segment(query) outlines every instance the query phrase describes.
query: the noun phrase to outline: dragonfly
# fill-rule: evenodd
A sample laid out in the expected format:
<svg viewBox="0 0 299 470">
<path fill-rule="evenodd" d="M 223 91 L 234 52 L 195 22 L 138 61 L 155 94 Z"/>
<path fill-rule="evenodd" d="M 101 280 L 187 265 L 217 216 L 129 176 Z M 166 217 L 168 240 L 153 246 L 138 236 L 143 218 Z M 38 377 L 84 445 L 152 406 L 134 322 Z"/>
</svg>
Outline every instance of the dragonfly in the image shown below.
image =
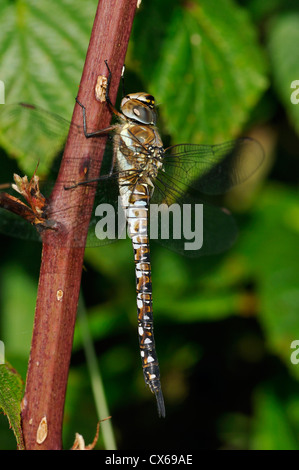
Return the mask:
<svg viewBox="0 0 299 470">
<path fill-rule="evenodd" d="M 194 234 L 198 228 L 203 231 L 202 241 L 198 247 L 190 249 L 190 231 L 177 233 L 162 225 L 157 229 L 160 243 L 182 254 L 193 257 L 222 252 L 230 247 L 236 238 L 237 230 L 233 217 L 226 209 L 213 204 L 213 196 L 221 194 L 249 178 L 262 164 L 264 157 L 263 149 L 257 141 L 246 137 L 215 145 L 202 145 L 186 143 L 164 147 L 157 125 L 157 115 L 155 97 L 145 92 L 123 94 L 119 112 L 113 105 L 108 94 L 112 76 L 107 61 L 108 77 L 105 99 L 107 105 L 118 121 L 105 129 L 88 130 L 88 117 L 84 103 L 77 101 L 82 110 L 82 123 L 72 123 L 78 133 L 83 133 L 86 139 L 95 138 L 94 146 L 105 146 L 106 150 L 104 157 L 107 161 L 108 172 L 93 180 L 77 182 L 65 182 L 64 187 L 65 191 L 73 191 L 81 185 L 98 184 L 95 207 L 104 202 L 115 206 L 117 215 L 122 209 L 124 216 L 124 223 L 133 246 L 136 281 L 137 313 L 139 345 L 144 379 L 156 398 L 159 417 L 165 417 L 165 407 L 160 377 L 160 370 L 155 344 L 153 322 L 153 304 L 150 251 L 150 235 L 153 224 L 151 214 L 157 206 L 170 211 L 173 206 L 179 209 L 177 222 L 180 227 L 186 222 L 195 225 Z M 51 204 L 47 205 L 46 199 L 41 198 L 41 211 L 30 220 L 32 226 L 39 229 L 30 232 L 30 238 L 40 238 L 41 230 L 52 228 L 55 221 L 55 213 L 51 212 Z M 40 108 L 21 104 L 21 110 L 32 114 L 32 123 L 39 123 L 42 132 L 44 120 L 53 123 L 53 129 L 66 129 L 70 124 L 62 118 L 48 113 Z M 12 233 L 16 229 L 19 235 L 23 232 L 18 228 L 24 221 L 19 222 L 12 218 L 7 223 L 4 211 L 0 209 L 0 231 Z M 94 236 L 98 218 L 92 216 L 87 242 L 88 246 L 99 245 L 106 242 L 103 236 Z M 30 181 L 30 190 L 39 193 L 38 182 L 35 178 Z M 22 193 L 22 184 L 28 184 L 20 178 L 14 188 Z M 191 209 L 202 208 L 198 213 L 202 217 L 196 218 L 196 210 L 191 216 Z M 102 138 L 108 134 L 110 138 L 107 143 Z M 169 225 L 169 218 L 166 217 L 164 224 Z M 187 207 L 189 212 L 185 218 Z M 167 236 L 163 236 L 165 228 Z"/>
</svg>

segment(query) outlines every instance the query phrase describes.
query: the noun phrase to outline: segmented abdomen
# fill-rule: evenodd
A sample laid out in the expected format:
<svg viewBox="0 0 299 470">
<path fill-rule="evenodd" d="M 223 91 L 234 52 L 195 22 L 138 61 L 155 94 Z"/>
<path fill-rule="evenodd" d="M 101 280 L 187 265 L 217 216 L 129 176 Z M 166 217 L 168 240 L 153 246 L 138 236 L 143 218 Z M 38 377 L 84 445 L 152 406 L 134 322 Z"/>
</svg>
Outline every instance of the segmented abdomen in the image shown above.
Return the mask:
<svg viewBox="0 0 299 470">
<path fill-rule="evenodd" d="M 153 329 L 152 290 L 151 273 L 150 252 L 148 232 L 148 216 L 149 200 L 148 185 L 145 183 L 138 183 L 134 186 L 134 190 L 124 207 L 128 224 L 128 232 L 133 244 L 136 276 L 137 310 L 138 324 L 138 332 L 141 358 L 145 382 L 149 385 L 151 391 L 155 394 L 157 402 L 159 416 L 165 417 L 165 409 L 163 396 L 161 388 L 159 366 L 155 346 Z M 120 195 L 122 193 L 120 183 Z"/>
</svg>

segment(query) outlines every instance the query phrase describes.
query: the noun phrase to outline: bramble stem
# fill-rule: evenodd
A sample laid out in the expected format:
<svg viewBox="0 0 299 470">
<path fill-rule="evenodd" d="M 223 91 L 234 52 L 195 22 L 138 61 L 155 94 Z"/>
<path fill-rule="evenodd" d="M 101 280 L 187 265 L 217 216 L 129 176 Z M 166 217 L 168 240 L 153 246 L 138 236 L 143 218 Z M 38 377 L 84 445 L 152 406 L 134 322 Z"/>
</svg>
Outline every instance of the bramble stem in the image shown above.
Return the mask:
<svg viewBox="0 0 299 470">
<path fill-rule="evenodd" d="M 33 333 L 25 393 L 22 404 L 22 425 L 26 449 L 33 450 L 62 449 L 62 425 L 65 396 L 79 294 L 85 242 L 94 198 L 95 189 L 91 187 L 86 195 L 86 187 L 80 186 L 74 191 L 65 191 L 63 181 L 77 181 L 86 165 L 86 156 L 92 156 L 92 163 L 89 167 L 88 176 L 89 180 L 98 176 L 103 155 L 99 148 L 96 153 L 91 139 L 86 140 L 83 134 L 79 135 L 70 130 L 58 178 L 51 197 L 51 210 L 61 215 L 61 220 L 54 218 L 66 229 L 62 232 L 46 230 L 43 239 L 43 249 Z M 132 25 L 137 1 L 127 0 L 100 0 L 98 6 L 79 90 L 78 97 L 87 109 L 90 127 L 101 129 L 109 126 L 111 114 L 106 103 L 99 103 L 95 98 L 94 89 L 98 75 L 107 75 L 107 69 L 104 60 L 108 61 L 113 74 L 110 90 L 111 101 L 115 101 Z M 75 122 L 82 122 L 82 109 L 76 104 L 73 116 Z M 43 442 L 37 443 L 37 433 L 40 423 L 43 423 Z M 82 221 L 79 232 L 72 230 L 78 220 Z M 72 158 L 74 145 L 76 149 L 76 159 Z M 70 206 L 74 207 L 72 211 L 62 210 Z"/>
</svg>

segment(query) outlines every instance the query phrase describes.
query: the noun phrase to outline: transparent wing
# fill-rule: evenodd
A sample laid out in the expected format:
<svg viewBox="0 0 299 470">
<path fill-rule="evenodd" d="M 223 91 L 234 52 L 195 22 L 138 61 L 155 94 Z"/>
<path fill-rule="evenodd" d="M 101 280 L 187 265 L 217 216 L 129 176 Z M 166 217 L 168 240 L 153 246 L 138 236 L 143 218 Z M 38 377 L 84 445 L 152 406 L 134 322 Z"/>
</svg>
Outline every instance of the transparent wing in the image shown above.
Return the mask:
<svg viewBox="0 0 299 470">
<path fill-rule="evenodd" d="M 78 133 L 83 134 L 83 126 L 70 122 L 55 114 L 47 112 L 41 108 L 23 103 L 14 105 L 6 105 L 1 108 L 0 117 L 1 128 L 0 139 L 2 144 L 7 150 L 11 150 L 13 155 L 18 157 L 18 162 L 30 180 L 35 169 L 40 177 L 40 188 L 44 196 L 49 197 L 53 188 L 59 167 L 66 137 L 70 126 Z M 98 239 L 95 233 L 96 222 L 95 210 L 99 205 L 104 203 L 112 205 L 117 213 L 118 209 L 118 188 L 115 174 L 109 181 L 105 178 L 99 180 L 94 206 L 90 230 L 88 235 L 87 244 L 91 246 L 109 243 L 113 241 L 110 235 L 104 239 L 104 232 L 101 236 L 98 228 Z M 42 240 L 35 227 L 20 217 L 0 207 L 0 232 L 20 238 L 34 240 Z M 113 155 L 113 146 L 111 141 L 107 142 L 105 138 L 98 137 L 93 139 L 91 147 L 96 151 L 100 146 L 105 148 L 103 172 L 109 172 L 111 168 Z M 60 183 L 66 187 L 72 186 L 75 181 L 65 181 Z M 15 190 L 3 190 L 15 197 L 19 197 Z M 75 210 L 77 208 L 69 206 L 64 208 L 64 212 Z M 55 220 L 55 215 L 50 208 L 47 215 Z M 84 220 L 76 220 L 76 227 L 79 229 Z M 77 159 L 76 146 L 71 159 Z M 93 161 L 89 148 L 91 167 Z M 45 179 L 45 175 L 50 179 Z"/>
<path fill-rule="evenodd" d="M 216 145 L 206 145 L 184 144 L 175 145 L 166 149 L 164 161 L 165 167 L 165 172 L 175 180 L 178 184 L 182 181 L 205 194 L 215 195 L 224 193 L 233 187 L 243 182 L 253 174 L 262 163 L 264 158 L 264 152 L 262 147 L 256 140 L 249 138 L 243 138 Z"/>
<path fill-rule="evenodd" d="M 118 187 L 116 178 L 111 178 L 99 180 L 95 199 L 89 224 L 89 228 L 86 245 L 89 246 L 99 246 L 114 242 L 117 238 L 121 238 L 124 234 L 126 222 L 119 214 L 121 208 L 118 204 Z M 42 229 L 39 232 L 36 227 L 32 225 L 21 217 L 1 207 L 0 210 L 0 232 L 7 235 L 27 240 L 38 241 L 42 241 L 41 237 Z M 77 210 L 74 205 L 70 205 L 61 209 L 60 219 L 66 217 L 69 212 Z M 47 182 L 41 184 L 41 190 L 43 194 L 50 194 L 54 184 Z M 58 213 L 51 211 L 51 205 L 48 206 L 47 213 L 47 220 L 55 222 Z M 78 220 L 77 218 L 73 229 L 80 231 L 81 226 L 86 222 L 84 214 Z M 4 190 L 7 193 L 22 200 L 12 189 Z M 75 188 L 69 191 L 76 191 L 79 189 Z M 115 219 L 115 228 L 112 224 Z"/>
<path fill-rule="evenodd" d="M 173 250 L 192 256 L 197 256 L 220 252 L 228 248 L 235 240 L 237 233 L 236 225 L 227 210 L 209 204 L 202 195 L 194 195 L 189 186 L 199 189 L 204 194 L 219 194 L 248 178 L 263 161 L 263 152 L 259 144 L 251 139 L 240 139 L 233 142 L 211 146 L 186 144 L 176 145 L 166 149 L 164 161 L 165 171 L 160 171 L 156 181 L 151 206 L 150 215 L 158 211 L 155 205 L 165 204 L 167 207 L 176 204 L 180 211 L 176 218 L 177 226 L 170 226 L 167 234 L 167 216 L 157 225 L 152 216 L 150 227 L 152 238 L 159 239 L 162 244 Z M 13 139 L 20 155 L 24 155 L 33 172 L 39 162 L 38 174 L 43 173 L 53 162 L 53 154 L 61 154 L 64 140 L 71 124 L 78 133 L 84 132 L 81 123 L 70 123 L 61 117 L 31 105 L 13 105 L 4 107 L 0 114 L 0 122 L 4 120 L 4 128 L 0 139 L 5 135 L 6 143 Z M 87 240 L 87 246 L 95 246 L 111 242 L 118 237 L 123 237 L 126 223 L 118 199 L 118 174 L 115 170 L 110 178 L 103 176 L 111 171 L 113 156 L 113 147 L 112 142 L 97 136 L 91 140 L 95 150 L 100 146 L 106 146 L 100 180 L 87 184 L 98 185 Z M 0 231 L 23 238 L 41 239 L 35 228 L 19 217 L 0 208 Z M 111 217 L 103 212 L 99 214 L 99 206 L 103 211 L 103 204 L 111 208 L 116 216 L 114 226 Z M 127 175 L 128 181 L 128 191 L 134 190 L 133 183 L 136 177 L 136 171 Z M 51 192 L 54 183 L 45 182 L 42 186 L 42 191 L 47 197 Z M 137 141 L 133 141 L 140 153 L 146 153 L 146 149 Z M 80 228 L 84 220 L 76 220 L 76 228 Z M 121 141 L 117 142 L 118 136 L 114 136 L 114 144 L 121 145 Z M 172 206 L 169 217 L 173 219 L 175 214 Z M 75 207 L 65 207 L 63 211 L 73 211 Z M 202 248 L 198 248 L 201 236 L 203 236 Z M 26 130 L 21 137 L 22 122 Z M 179 233 L 179 225 L 187 228 Z M 67 188 L 72 182 L 62 182 Z M 76 147 L 71 158 L 76 158 Z M 50 213 L 51 218 L 55 219 L 55 213 Z M 15 128 L 16 120 L 21 127 Z M 203 215 L 200 209 L 203 203 Z"/>
<path fill-rule="evenodd" d="M 25 173 L 33 173 L 36 167 L 39 163 L 39 174 L 44 176 L 51 167 L 53 159 L 60 153 L 64 146 L 64 144 L 70 125 L 68 121 L 55 114 L 49 113 L 41 108 L 31 105 L 19 103 L 21 104 L 5 105 L 1 106 L 0 111 L 0 134 L 1 144 L 12 156 L 16 158 L 19 166 Z"/>
<path fill-rule="evenodd" d="M 0 122 L 2 126 L 1 139 L 7 149 L 11 148 L 23 167 L 28 169 L 26 173 L 29 179 L 38 166 L 37 173 L 41 178 L 41 191 L 44 196 L 49 197 L 53 188 L 58 170 L 66 136 L 71 125 L 75 133 L 84 134 L 82 123 L 72 123 L 59 116 L 34 105 L 21 103 L 14 105 L 7 105 L 0 111 Z M 90 167 L 93 163 L 92 148 L 96 152 L 99 147 L 104 147 L 105 151 L 100 176 L 98 182 L 90 182 L 86 185 L 92 185 L 97 187 L 87 240 L 87 246 L 96 246 L 113 242 L 116 238 L 124 237 L 126 222 L 120 205 L 117 179 L 119 175 L 115 170 L 111 173 L 113 162 L 113 149 L 114 145 L 123 146 L 121 138 L 116 135 L 107 140 L 101 136 L 86 140 L 88 147 Z M 18 216 L 0 208 L 0 232 L 26 239 L 37 240 L 41 239 L 35 228 Z M 128 191 L 133 190 L 132 183 L 135 178 L 136 172 L 132 171 L 126 175 L 128 179 Z M 132 142 L 141 154 L 147 151 L 138 140 L 132 136 Z M 67 211 L 76 211 L 76 206 L 63 207 L 63 217 L 67 216 Z M 74 186 L 75 181 L 64 181 L 60 183 L 66 188 Z M 81 220 L 77 220 L 74 229 L 78 229 L 85 222 L 84 215 Z M 56 214 L 52 212 L 50 207 L 47 212 L 49 218 L 55 221 Z M 71 164 L 77 157 L 76 147 L 74 145 Z M 42 179 L 44 174 L 48 175 L 51 181 Z M 11 189 L 10 194 L 16 197 L 16 193 Z M 97 129 L 87 128 L 90 133 Z M 77 191 L 76 186 L 69 191 Z M 58 155 L 58 159 L 54 159 L 55 155 Z M 106 174 L 111 174 L 109 179 Z"/>
<path fill-rule="evenodd" d="M 243 138 L 217 145 L 206 145 L 180 144 L 165 149 L 164 170 L 159 172 L 155 185 L 155 191 L 152 199 L 152 203 L 175 207 L 171 213 L 171 221 L 177 220 L 176 232 L 167 239 L 163 239 L 163 232 L 167 233 L 167 209 L 163 210 L 165 221 L 161 218 L 161 226 L 159 235 L 163 244 L 174 250 L 189 256 L 198 256 L 222 252 L 229 248 L 234 242 L 238 233 L 237 227 L 233 218 L 227 209 L 215 206 L 210 202 L 211 196 L 221 194 L 244 181 L 252 175 L 262 163 L 265 155 L 261 146 L 255 139 Z M 177 235 L 181 224 L 181 236 Z M 203 245 L 198 248 L 201 240 Z M 183 227 L 186 229 L 184 234 Z"/>
<path fill-rule="evenodd" d="M 230 248 L 236 240 L 238 234 L 238 230 L 234 219 L 230 213 L 226 208 L 217 207 L 206 200 L 197 192 L 180 181 L 179 185 L 175 185 L 176 181 L 169 176 L 166 172 L 160 172 L 157 178 L 153 195 L 150 206 L 150 239 L 158 239 L 159 243 L 174 251 L 189 257 L 197 257 L 220 253 Z"/>
<path fill-rule="evenodd" d="M 41 241 L 41 237 L 36 228 L 27 221 L 16 215 L 0 207 L 0 233 L 10 236 L 32 241 Z"/>
</svg>

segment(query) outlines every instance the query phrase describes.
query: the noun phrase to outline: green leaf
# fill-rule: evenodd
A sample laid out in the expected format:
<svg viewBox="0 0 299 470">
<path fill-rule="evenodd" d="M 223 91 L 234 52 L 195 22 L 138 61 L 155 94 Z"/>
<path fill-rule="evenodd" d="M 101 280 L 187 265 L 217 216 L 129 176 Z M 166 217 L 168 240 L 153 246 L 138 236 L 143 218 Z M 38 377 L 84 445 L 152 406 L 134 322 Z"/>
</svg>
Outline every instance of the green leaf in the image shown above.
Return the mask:
<svg viewBox="0 0 299 470">
<path fill-rule="evenodd" d="M 92 0 L 78 2 L 54 0 L 50 3 L 46 0 L 35 1 L 31 0 L 12 2 L 8 0 L 2 0 L 0 6 L 1 27 L 0 32 L 0 61 L 1 79 L 5 85 L 6 103 L 25 102 L 38 105 L 69 119 L 73 108 L 83 67 L 94 16 L 96 9 L 96 2 Z M 43 153 L 48 149 L 49 161 L 57 151 L 57 146 L 53 144 L 53 137 L 50 133 L 48 139 L 39 136 L 39 128 L 35 129 L 29 114 L 20 116 L 16 113 L 8 116 L 0 114 L 0 128 L 5 129 L 0 139 L 0 144 L 9 152 L 14 154 L 21 162 L 33 144 L 39 143 L 40 156 L 42 163 L 44 159 Z M 61 135 L 60 144 L 65 136 Z M 2 111 L 7 105 L 1 105 Z"/>
<path fill-rule="evenodd" d="M 21 410 L 20 405 L 24 390 L 24 385 L 20 376 L 14 368 L 10 364 L 6 363 L 0 365 L 0 406 L 8 418 L 10 426 L 13 430 L 17 441 L 17 445 L 20 450 L 24 450 L 24 445 L 21 426 Z"/>
<path fill-rule="evenodd" d="M 258 284 L 260 307 L 259 319 L 267 339 L 269 349 L 283 360 L 293 374 L 298 377 L 299 369 L 290 360 L 291 351 L 290 346 L 292 341 L 299 338 L 299 320 L 298 315 L 299 293 L 298 285 L 299 271 L 299 262 L 298 239 L 299 235 L 298 216 L 299 212 L 298 191 L 275 185 L 266 188 L 260 196 L 258 205 L 251 214 L 251 220 L 238 245 L 238 250 L 246 257 L 253 275 Z"/>
<path fill-rule="evenodd" d="M 33 319 L 36 299 L 37 279 L 33 279 L 29 272 L 22 268 L 22 264 L 16 265 L 10 259 L 10 263 L 4 264 L 3 269 L 5 275 L 0 277 L 3 293 L 1 301 L 1 310 L 6 313 L 1 322 L 3 336 L 7 345 L 6 350 L 7 357 L 22 358 L 28 358 L 29 355 L 32 332 L 28 325 L 33 324 Z"/>
<path fill-rule="evenodd" d="M 166 130 L 174 137 L 175 141 L 187 141 L 211 143 L 226 140 L 238 134 L 248 119 L 250 112 L 257 102 L 268 85 L 265 73 L 265 60 L 258 44 L 256 31 L 251 23 L 247 12 L 239 7 L 230 0 L 218 0 L 216 9 L 214 3 L 207 0 L 202 0 L 186 4 L 181 8 L 176 8 L 169 16 L 165 39 L 160 45 L 160 53 L 155 64 L 150 61 L 141 68 L 145 78 L 151 80 L 151 90 L 161 105 L 161 112 L 166 123 Z M 148 36 L 148 43 L 152 43 Z"/>
<path fill-rule="evenodd" d="M 156 303 L 157 311 L 167 317 L 173 322 L 177 321 L 183 323 L 206 320 L 207 321 L 217 321 L 230 316 L 237 311 L 240 304 L 241 295 L 239 296 L 234 293 L 225 292 L 223 293 L 218 293 L 195 295 L 186 300 L 186 297 L 178 298 L 174 295 L 170 302 L 169 299 L 157 296 Z"/>
<path fill-rule="evenodd" d="M 265 386 L 264 389 L 258 390 L 255 395 L 255 418 L 253 424 L 253 431 L 251 439 L 250 448 L 253 450 L 298 450 L 298 444 L 292 421 L 292 416 L 286 406 L 285 402 L 278 398 L 272 388 Z"/>
<path fill-rule="evenodd" d="M 298 89 L 299 83 L 292 83 L 299 80 L 299 52 L 298 48 L 299 38 L 299 12 L 291 12 L 280 16 L 271 22 L 268 33 L 268 46 L 272 67 L 275 87 L 280 98 L 297 133 L 299 133 L 299 103 L 295 104 L 299 97 Z M 293 94 L 293 102 L 290 100 Z"/>
</svg>

